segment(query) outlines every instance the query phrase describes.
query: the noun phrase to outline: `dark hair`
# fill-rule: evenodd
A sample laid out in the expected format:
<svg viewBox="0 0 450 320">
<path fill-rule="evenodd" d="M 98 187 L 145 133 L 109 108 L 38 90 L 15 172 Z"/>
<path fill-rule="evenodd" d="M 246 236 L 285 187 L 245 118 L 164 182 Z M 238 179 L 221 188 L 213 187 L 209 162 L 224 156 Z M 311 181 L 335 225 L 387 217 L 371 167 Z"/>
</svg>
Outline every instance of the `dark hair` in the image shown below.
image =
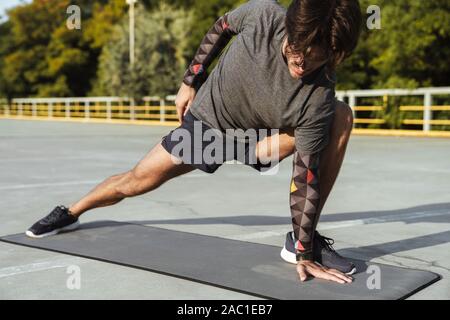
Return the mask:
<svg viewBox="0 0 450 320">
<path fill-rule="evenodd" d="M 286 29 L 290 48 L 293 52 L 298 54 L 303 53 L 304 55 L 311 46 L 320 46 L 330 58 L 328 65 L 329 69 L 333 70 L 348 57 L 352 54 L 357 45 L 361 30 L 362 18 L 361 9 L 358 0 L 293 0 L 287 11 L 286 22 Z"/>
</svg>

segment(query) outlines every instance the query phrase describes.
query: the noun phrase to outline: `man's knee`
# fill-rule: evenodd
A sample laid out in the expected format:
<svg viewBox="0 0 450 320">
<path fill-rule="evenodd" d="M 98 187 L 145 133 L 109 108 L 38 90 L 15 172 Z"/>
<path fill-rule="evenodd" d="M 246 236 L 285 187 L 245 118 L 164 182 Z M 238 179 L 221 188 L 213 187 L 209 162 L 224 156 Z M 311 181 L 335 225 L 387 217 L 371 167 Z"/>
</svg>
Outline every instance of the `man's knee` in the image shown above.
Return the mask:
<svg viewBox="0 0 450 320">
<path fill-rule="evenodd" d="M 354 125 L 354 117 L 352 108 L 347 104 L 344 102 L 337 100 L 336 101 L 336 107 L 335 126 L 339 127 L 343 134 L 350 135 L 353 129 Z"/>
</svg>

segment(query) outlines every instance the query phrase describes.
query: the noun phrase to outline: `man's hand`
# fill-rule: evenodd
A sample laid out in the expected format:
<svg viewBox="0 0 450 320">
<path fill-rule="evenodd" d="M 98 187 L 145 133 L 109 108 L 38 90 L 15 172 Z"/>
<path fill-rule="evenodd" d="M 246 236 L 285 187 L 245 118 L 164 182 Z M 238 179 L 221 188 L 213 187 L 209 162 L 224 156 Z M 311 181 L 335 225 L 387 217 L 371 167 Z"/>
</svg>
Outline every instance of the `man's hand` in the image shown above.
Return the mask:
<svg viewBox="0 0 450 320">
<path fill-rule="evenodd" d="M 178 118 L 181 124 L 182 121 L 183 123 L 183 119 L 186 114 L 191 106 L 192 103 L 196 95 L 196 93 L 195 89 L 183 83 L 182 84 L 175 100 Z"/>
<path fill-rule="evenodd" d="M 297 271 L 302 282 L 306 281 L 309 275 L 314 277 L 318 279 L 321 279 L 336 282 L 342 284 L 350 283 L 354 280 L 352 278 L 335 269 L 330 269 L 320 266 L 312 261 L 300 261 L 297 266 Z"/>
</svg>

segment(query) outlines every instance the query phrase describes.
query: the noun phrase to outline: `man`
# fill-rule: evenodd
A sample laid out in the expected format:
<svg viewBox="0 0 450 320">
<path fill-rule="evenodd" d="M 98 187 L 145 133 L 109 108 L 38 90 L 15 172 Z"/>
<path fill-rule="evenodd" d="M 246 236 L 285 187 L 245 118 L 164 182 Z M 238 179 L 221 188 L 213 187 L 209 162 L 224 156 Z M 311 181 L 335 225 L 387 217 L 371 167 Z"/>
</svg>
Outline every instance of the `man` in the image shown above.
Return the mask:
<svg viewBox="0 0 450 320">
<path fill-rule="evenodd" d="M 287 11 L 274 0 L 252 0 L 220 18 L 206 35 L 192 63 L 186 73 L 176 100 L 181 126 L 167 136 L 131 171 L 111 177 L 99 185 L 85 197 L 68 208 L 60 206 L 28 230 L 27 235 L 31 237 L 42 237 L 77 228 L 79 223 L 78 218 L 88 210 L 113 205 L 127 198 L 150 192 L 169 180 L 197 169 L 210 173 L 215 172 L 225 161 L 236 159 L 235 150 L 244 150 L 244 163 L 260 171 L 273 167 L 262 159 L 278 162 L 294 154 L 290 201 L 294 231 L 288 234 L 282 256 L 286 261 L 297 264 L 297 271 L 302 282 L 311 276 L 344 284 L 353 281 L 350 276 L 355 270 L 354 265 L 333 250 L 329 239 L 315 232 L 320 214 L 340 170 L 352 127 L 352 113 L 349 107 L 335 100 L 334 83 L 334 68 L 351 54 L 357 44 L 361 22 L 360 8 L 357 0 L 294 0 Z M 258 133 L 251 137 L 238 135 L 239 129 L 280 129 L 278 133 L 268 136 Z M 208 161 L 203 157 L 211 142 L 216 139 L 225 146 L 214 153 L 215 161 Z M 234 35 L 234 39 L 208 78 L 206 71 L 208 67 L 227 45 Z M 188 140 L 188 147 L 179 149 L 181 137 Z M 204 139 L 206 132 L 213 129 L 215 138 Z M 199 132 L 203 140 L 197 142 Z M 250 161 L 253 155 L 258 161 Z M 238 129 L 230 133 L 230 129 Z"/>
</svg>

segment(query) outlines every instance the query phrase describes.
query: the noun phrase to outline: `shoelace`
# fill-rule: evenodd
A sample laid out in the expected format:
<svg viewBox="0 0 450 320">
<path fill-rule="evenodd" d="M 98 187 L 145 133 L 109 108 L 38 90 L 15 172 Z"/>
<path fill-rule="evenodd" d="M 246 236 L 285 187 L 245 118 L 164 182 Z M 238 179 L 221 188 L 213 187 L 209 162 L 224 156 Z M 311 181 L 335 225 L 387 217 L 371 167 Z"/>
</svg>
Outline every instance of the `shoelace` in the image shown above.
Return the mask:
<svg viewBox="0 0 450 320">
<path fill-rule="evenodd" d="M 334 239 L 328 238 L 320 235 L 319 237 L 321 240 L 321 242 L 325 248 L 331 252 L 338 257 L 343 258 L 340 254 L 336 252 L 336 251 L 333 247 L 333 246 L 335 243 Z"/>
<path fill-rule="evenodd" d="M 322 236 L 319 237 L 321 242 L 324 246 L 326 248 L 330 251 L 335 252 L 336 252 L 333 246 L 335 243 L 334 239 L 329 238 Z"/>
<path fill-rule="evenodd" d="M 53 212 L 43 219 L 43 222 L 47 224 L 51 224 L 57 221 L 61 216 L 65 212 L 66 208 L 62 206 L 60 206 L 56 208 L 55 209 Z"/>
</svg>

